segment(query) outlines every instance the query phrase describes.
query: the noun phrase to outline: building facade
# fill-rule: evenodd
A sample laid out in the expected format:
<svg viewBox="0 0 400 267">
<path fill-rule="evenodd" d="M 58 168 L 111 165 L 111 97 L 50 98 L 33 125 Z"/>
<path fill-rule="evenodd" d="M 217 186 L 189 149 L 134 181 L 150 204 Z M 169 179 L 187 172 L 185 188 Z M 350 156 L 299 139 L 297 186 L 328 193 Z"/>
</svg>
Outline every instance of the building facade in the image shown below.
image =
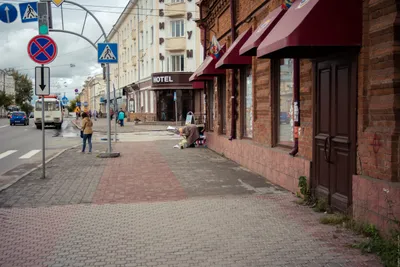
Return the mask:
<svg viewBox="0 0 400 267">
<path fill-rule="evenodd" d="M 208 147 L 293 192 L 298 192 L 299 178 L 305 175 L 314 195 L 325 200 L 335 209 L 352 213 L 356 218 L 367 221 L 386 229 L 392 220 L 400 219 L 400 79 L 399 56 L 400 6 L 397 0 L 368 1 L 364 0 L 346 1 L 296 0 L 290 8 L 283 9 L 281 5 L 289 1 L 271 0 L 202 0 L 197 2 L 202 13 L 197 25 L 202 29 L 202 43 L 206 46 L 215 35 L 222 47 L 220 58 L 207 57 L 193 75 L 191 81 L 205 84 L 207 114 L 206 118 Z"/>
<path fill-rule="evenodd" d="M 202 51 L 200 39 L 200 32 L 194 20 L 199 17 L 199 10 L 194 1 L 180 0 L 139 0 L 129 2 L 122 14 L 114 26 L 109 35 L 110 40 L 119 44 L 119 63 L 111 66 L 111 79 L 116 91 L 116 95 L 118 106 L 123 108 L 129 113 L 131 118 L 137 118 L 143 121 L 183 121 L 188 111 L 194 112 L 199 119 L 204 115 L 204 103 L 200 106 L 196 104 L 204 98 L 202 88 L 189 87 L 188 73 L 192 73 L 202 61 Z M 175 81 L 166 86 L 160 86 L 159 82 L 154 83 L 153 77 L 162 77 L 166 73 L 175 76 Z M 176 117 L 174 101 L 177 102 L 178 117 Z"/>
<path fill-rule="evenodd" d="M 14 78 L 10 75 L 6 75 L 8 74 L 4 71 L 0 70 L 0 90 L 4 92 L 8 95 L 12 95 L 15 96 L 15 82 Z M 5 117 L 7 113 L 5 109 L 4 108 L 0 108 L 0 115 L 1 117 Z"/>
</svg>

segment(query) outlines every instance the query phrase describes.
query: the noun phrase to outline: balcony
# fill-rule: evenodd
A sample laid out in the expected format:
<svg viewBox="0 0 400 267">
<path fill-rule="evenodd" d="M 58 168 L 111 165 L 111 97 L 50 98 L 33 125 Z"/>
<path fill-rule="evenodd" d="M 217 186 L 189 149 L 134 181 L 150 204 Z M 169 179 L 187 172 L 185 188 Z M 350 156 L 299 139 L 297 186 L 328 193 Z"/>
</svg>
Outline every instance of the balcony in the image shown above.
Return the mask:
<svg viewBox="0 0 400 267">
<path fill-rule="evenodd" d="M 186 4 L 184 1 L 183 3 L 169 4 L 165 4 L 165 16 L 168 17 L 180 17 L 185 16 L 186 12 Z"/>
<path fill-rule="evenodd" d="M 136 28 L 135 30 L 134 28 L 131 32 L 132 38 L 132 40 L 136 40 L 137 36 Z"/>
<path fill-rule="evenodd" d="M 136 56 L 132 56 L 131 60 L 132 62 L 132 66 L 136 66 L 137 64 L 137 57 Z"/>
<path fill-rule="evenodd" d="M 181 51 L 186 50 L 186 38 L 184 37 L 173 37 L 171 38 L 166 38 L 165 45 L 165 49 L 169 51 Z"/>
</svg>

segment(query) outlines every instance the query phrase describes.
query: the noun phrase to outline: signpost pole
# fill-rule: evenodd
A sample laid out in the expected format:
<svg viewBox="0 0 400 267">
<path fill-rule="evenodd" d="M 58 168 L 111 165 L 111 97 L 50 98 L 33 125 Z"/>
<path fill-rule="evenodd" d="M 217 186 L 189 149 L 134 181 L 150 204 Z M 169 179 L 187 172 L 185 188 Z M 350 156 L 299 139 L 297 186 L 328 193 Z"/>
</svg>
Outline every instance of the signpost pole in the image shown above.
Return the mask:
<svg viewBox="0 0 400 267">
<path fill-rule="evenodd" d="M 178 126 L 178 119 L 177 104 L 177 93 L 175 90 L 174 95 L 175 109 L 176 122 L 176 126 Z"/>
<path fill-rule="evenodd" d="M 45 105 L 44 96 L 42 95 L 41 105 L 42 121 L 41 128 L 42 126 L 42 179 L 45 179 L 46 175 L 45 177 L 45 111 L 44 113 Z M 43 85 L 44 73 L 44 66 L 42 63 L 41 69 L 41 73 L 42 77 L 41 76 L 42 83 Z"/>
<path fill-rule="evenodd" d="M 117 101 L 116 97 L 115 86 L 113 86 L 113 96 L 114 100 L 113 98 L 114 104 L 114 116 L 115 114 L 114 123 L 114 141 L 116 144 L 117 140 L 117 120 L 119 115 L 117 114 L 119 113 L 118 110 Z"/>
<path fill-rule="evenodd" d="M 110 111 L 110 67 L 108 63 L 106 65 L 106 75 L 107 79 L 106 83 L 107 99 L 107 119 L 108 121 L 107 126 L 108 151 L 108 153 L 112 153 L 111 146 L 111 130 Z"/>
</svg>

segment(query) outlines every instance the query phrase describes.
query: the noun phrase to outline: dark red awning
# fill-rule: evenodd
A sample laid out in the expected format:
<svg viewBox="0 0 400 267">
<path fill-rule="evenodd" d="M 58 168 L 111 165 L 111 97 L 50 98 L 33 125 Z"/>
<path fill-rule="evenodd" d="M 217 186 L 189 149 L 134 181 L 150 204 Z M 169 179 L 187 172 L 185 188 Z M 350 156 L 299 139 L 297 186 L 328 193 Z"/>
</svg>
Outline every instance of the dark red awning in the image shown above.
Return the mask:
<svg viewBox="0 0 400 267">
<path fill-rule="evenodd" d="M 203 65 L 200 65 L 198 69 L 193 73 L 189 79 L 189 82 L 204 81 L 212 80 L 215 79 L 211 76 L 206 76 L 198 77 L 197 74 L 197 70 Z M 205 61 L 204 60 L 202 64 L 204 64 Z"/>
<path fill-rule="evenodd" d="M 362 44 L 362 0 L 297 0 L 289 9 L 260 45 L 257 51 L 257 57 L 266 58 L 313 58 L 339 52 L 348 51 L 351 49 L 359 49 Z"/>
<path fill-rule="evenodd" d="M 268 15 L 257 28 L 256 30 L 250 37 L 243 45 L 240 49 L 239 54 L 242 56 L 257 56 L 257 49 L 260 44 L 271 31 L 279 21 L 285 13 L 286 11 L 280 7 L 275 9 L 271 12 Z"/>
<path fill-rule="evenodd" d="M 203 89 L 205 88 L 204 83 L 204 81 L 196 81 L 192 82 L 192 85 L 193 89 Z"/>
<path fill-rule="evenodd" d="M 217 60 L 210 56 L 207 56 L 203 63 L 198 69 L 196 72 L 197 75 L 196 78 L 203 78 L 203 76 L 213 76 L 226 75 L 226 71 L 223 69 L 217 69 L 216 66 Z"/>
<path fill-rule="evenodd" d="M 239 68 L 244 65 L 248 65 L 252 64 L 252 57 L 248 56 L 241 56 L 239 55 L 239 51 L 241 47 L 248 39 L 251 36 L 252 30 L 250 27 L 249 29 L 241 34 L 233 43 L 229 48 L 225 54 L 220 58 L 216 65 L 217 68 L 226 69 L 230 69 Z"/>
</svg>

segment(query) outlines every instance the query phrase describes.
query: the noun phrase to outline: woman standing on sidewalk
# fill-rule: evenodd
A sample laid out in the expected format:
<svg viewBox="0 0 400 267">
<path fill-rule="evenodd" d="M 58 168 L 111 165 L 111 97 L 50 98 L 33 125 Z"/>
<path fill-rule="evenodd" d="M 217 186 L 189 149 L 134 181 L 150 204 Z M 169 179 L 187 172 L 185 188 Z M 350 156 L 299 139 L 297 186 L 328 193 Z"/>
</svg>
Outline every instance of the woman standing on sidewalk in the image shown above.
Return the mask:
<svg viewBox="0 0 400 267">
<path fill-rule="evenodd" d="M 84 153 L 86 148 L 86 140 L 88 141 L 89 147 L 89 153 L 93 152 L 92 151 L 92 137 L 93 131 L 92 126 L 93 128 L 93 123 L 90 118 L 89 118 L 87 113 L 83 113 L 82 116 L 83 120 L 82 121 L 83 141 L 82 153 Z"/>
</svg>

